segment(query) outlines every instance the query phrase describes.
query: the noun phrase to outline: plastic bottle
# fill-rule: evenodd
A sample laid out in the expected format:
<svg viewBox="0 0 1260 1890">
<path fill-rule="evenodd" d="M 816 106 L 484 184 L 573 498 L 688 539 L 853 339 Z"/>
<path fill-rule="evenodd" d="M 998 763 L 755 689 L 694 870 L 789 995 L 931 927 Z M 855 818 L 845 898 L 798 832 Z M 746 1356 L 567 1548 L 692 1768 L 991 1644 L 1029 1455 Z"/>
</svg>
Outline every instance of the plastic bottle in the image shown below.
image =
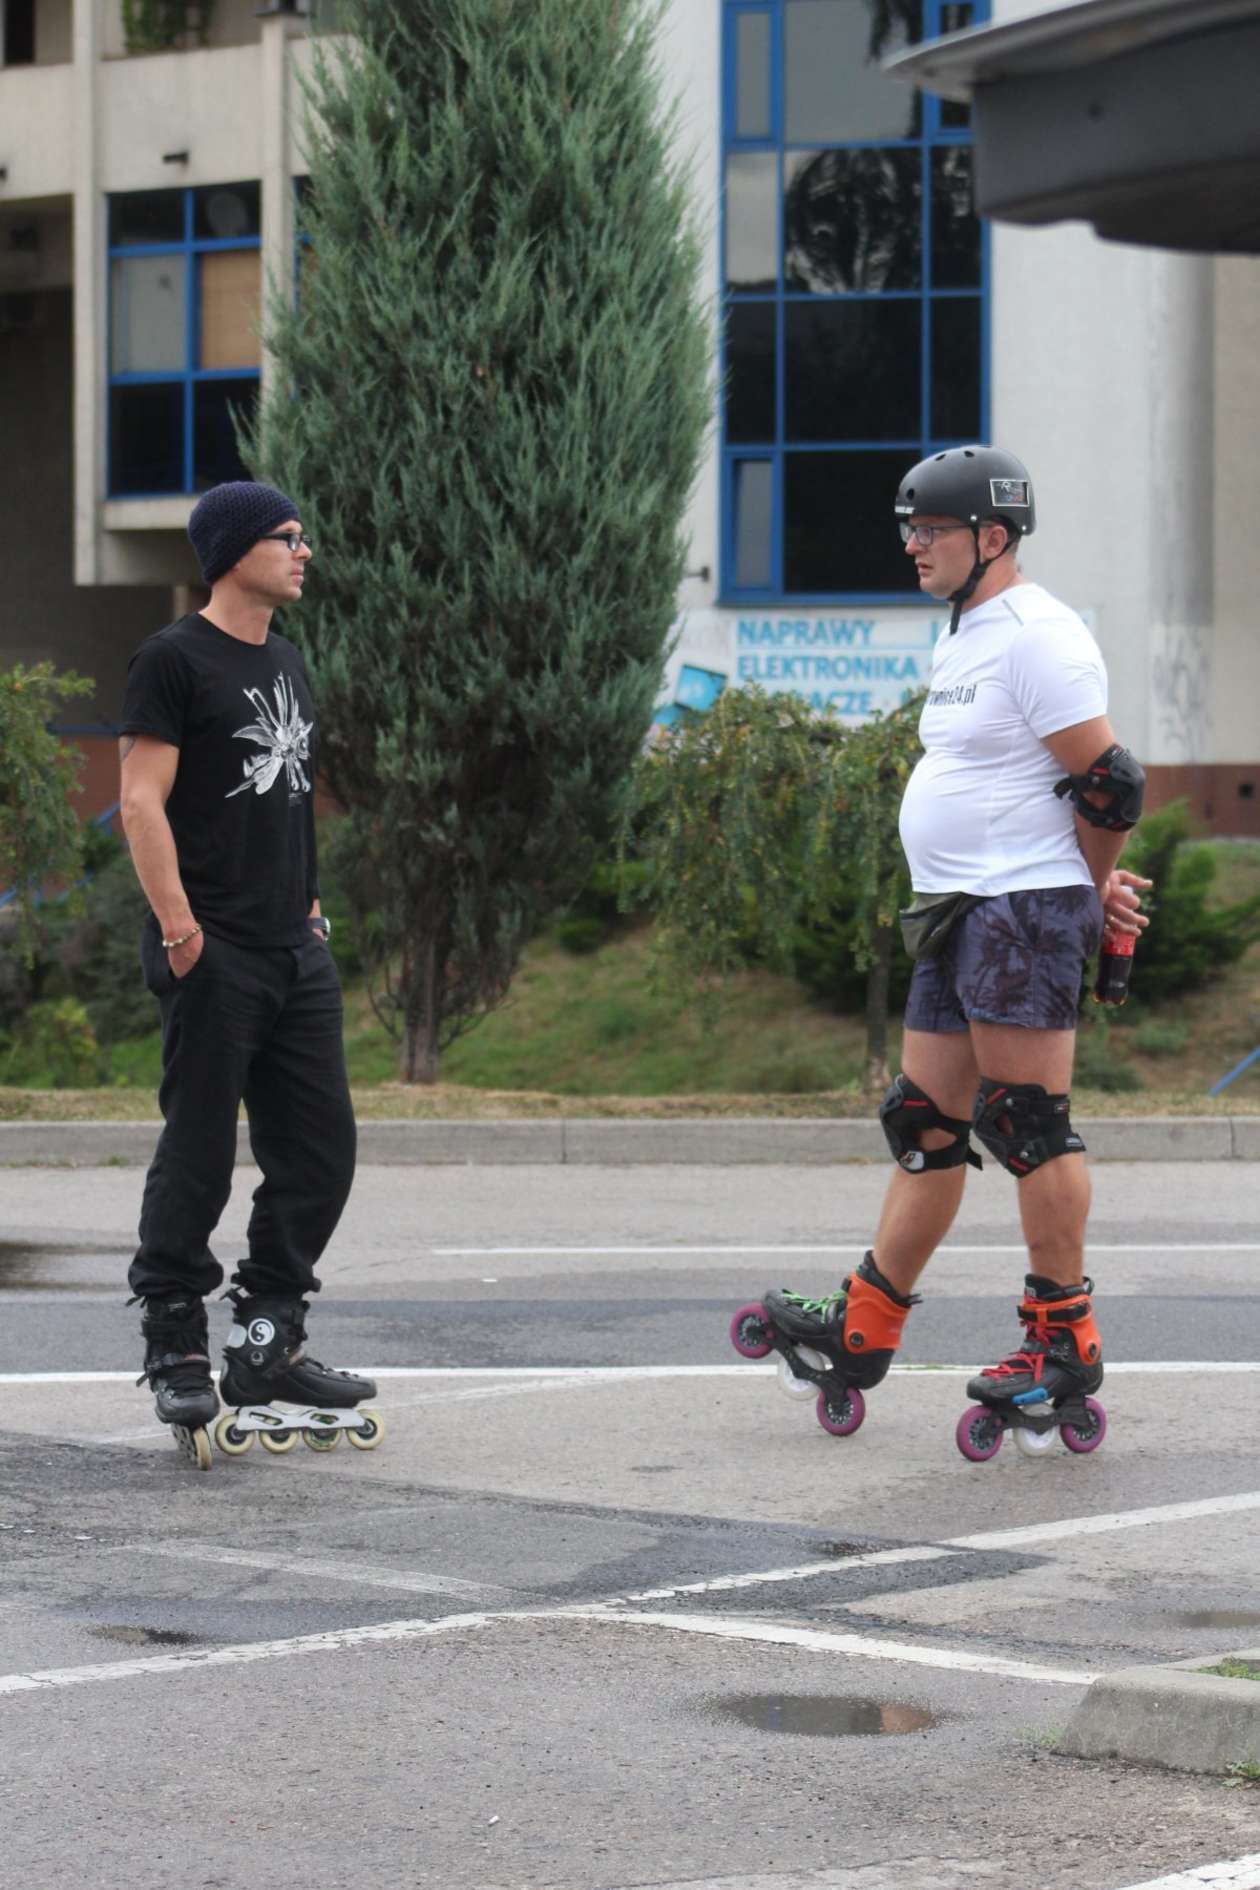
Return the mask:
<svg viewBox="0 0 1260 1890">
<path fill-rule="evenodd" d="M 1127 999 L 1136 941 L 1136 934 L 1106 928 L 1103 935 L 1092 997 L 1096 1003 L 1114 1007 L 1122 1006 Z"/>
</svg>

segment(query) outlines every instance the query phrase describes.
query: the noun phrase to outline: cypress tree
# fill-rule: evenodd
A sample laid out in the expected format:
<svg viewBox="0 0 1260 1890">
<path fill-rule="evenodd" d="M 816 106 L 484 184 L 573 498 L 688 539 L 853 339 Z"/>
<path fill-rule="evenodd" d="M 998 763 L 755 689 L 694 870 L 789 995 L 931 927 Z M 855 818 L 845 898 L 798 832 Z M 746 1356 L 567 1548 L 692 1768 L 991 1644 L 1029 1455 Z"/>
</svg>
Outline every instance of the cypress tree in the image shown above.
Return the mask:
<svg viewBox="0 0 1260 1890">
<path fill-rule="evenodd" d="M 272 295 L 267 336 L 279 368 L 249 452 L 260 473 L 295 495 L 318 550 L 307 598 L 284 627 L 305 649 L 320 706 L 321 769 L 347 813 L 337 846 L 356 904 L 373 915 L 364 935 L 378 1009 L 400 1036 L 403 1080 L 434 1081 L 441 1050 L 504 997 L 523 944 L 541 917 L 572 896 L 620 815 L 658 691 L 685 550 L 680 530 L 710 405 L 708 324 L 696 290 L 699 247 L 654 52 L 655 17 L 639 0 L 343 0 L 338 16 L 352 40 L 322 45 L 308 97 L 309 188 L 300 213 L 304 263 L 297 306 Z"/>
</svg>

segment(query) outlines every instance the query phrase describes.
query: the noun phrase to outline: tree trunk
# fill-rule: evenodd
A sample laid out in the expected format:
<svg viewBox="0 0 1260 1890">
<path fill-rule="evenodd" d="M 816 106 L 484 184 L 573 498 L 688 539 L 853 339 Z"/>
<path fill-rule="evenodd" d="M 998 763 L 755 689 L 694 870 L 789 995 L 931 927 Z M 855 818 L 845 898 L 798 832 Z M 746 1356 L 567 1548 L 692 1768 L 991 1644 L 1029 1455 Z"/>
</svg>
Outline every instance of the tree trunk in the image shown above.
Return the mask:
<svg viewBox="0 0 1260 1890">
<path fill-rule="evenodd" d="M 866 1059 L 865 1082 L 867 1089 L 873 1091 L 887 1089 L 890 1079 L 887 1057 L 888 1035 L 888 1007 L 892 960 L 897 931 L 891 927 L 883 927 L 876 933 L 874 958 L 867 972 L 866 985 Z"/>
<path fill-rule="evenodd" d="M 403 1023 L 400 1063 L 400 1082 L 432 1085 L 438 1081 L 439 1045 L 443 975 L 439 967 L 438 940 L 431 935 L 422 941 L 417 949 L 405 949 L 400 970 Z"/>
</svg>

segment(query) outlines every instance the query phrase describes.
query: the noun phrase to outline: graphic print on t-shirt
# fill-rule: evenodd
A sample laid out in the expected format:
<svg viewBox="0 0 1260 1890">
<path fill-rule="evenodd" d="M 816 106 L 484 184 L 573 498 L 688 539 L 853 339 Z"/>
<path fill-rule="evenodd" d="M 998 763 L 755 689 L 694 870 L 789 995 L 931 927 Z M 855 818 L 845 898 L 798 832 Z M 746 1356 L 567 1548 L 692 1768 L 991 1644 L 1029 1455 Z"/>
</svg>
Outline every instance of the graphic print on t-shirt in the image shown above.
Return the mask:
<svg viewBox="0 0 1260 1890">
<path fill-rule="evenodd" d="M 243 692 L 255 710 L 258 720 L 234 732 L 234 738 L 257 742 L 265 751 L 242 762 L 246 779 L 224 797 L 230 799 L 252 787 L 258 795 L 267 793 L 285 771 L 291 794 L 309 792 L 311 783 L 302 764 L 310 759 L 309 740 L 313 723 L 301 720 L 293 687 L 287 676 L 281 675 L 273 686 L 274 711 L 267 703 L 260 688 L 247 688 Z"/>
</svg>

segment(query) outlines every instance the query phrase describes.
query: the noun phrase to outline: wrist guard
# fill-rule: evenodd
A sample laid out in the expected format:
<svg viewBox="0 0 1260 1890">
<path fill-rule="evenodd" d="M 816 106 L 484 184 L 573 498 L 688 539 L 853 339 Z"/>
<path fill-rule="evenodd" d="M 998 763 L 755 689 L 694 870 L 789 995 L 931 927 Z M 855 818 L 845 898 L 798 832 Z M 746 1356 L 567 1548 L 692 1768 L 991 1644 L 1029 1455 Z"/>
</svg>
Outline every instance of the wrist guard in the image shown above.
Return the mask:
<svg viewBox="0 0 1260 1890">
<path fill-rule="evenodd" d="M 1064 776 L 1052 790 L 1058 798 L 1069 796 L 1077 813 L 1092 825 L 1111 832 L 1127 832 L 1136 825 L 1142 810 L 1146 777 L 1143 769 L 1129 751 L 1114 743 L 1096 759 L 1084 774 Z M 1107 798 L 1101 807 L 1085 797 L 1091 793 L 1100 793 Z"/>
</svg>

